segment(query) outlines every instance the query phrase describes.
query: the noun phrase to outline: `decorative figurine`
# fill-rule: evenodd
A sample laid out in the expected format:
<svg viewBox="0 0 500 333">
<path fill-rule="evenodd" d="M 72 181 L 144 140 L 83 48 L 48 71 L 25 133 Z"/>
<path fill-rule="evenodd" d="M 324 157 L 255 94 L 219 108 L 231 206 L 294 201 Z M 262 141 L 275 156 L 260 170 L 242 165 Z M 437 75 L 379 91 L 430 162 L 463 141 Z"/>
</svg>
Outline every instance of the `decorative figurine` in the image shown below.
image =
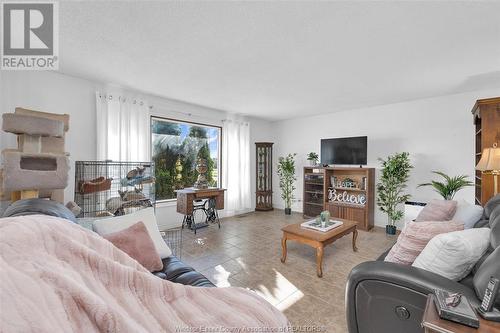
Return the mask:
<svg viewBox="0 0 500 333">
<path fill-rule="evenodd" d="M 194 185 L 195 188 L 200 189 L 204 189 L 208 188 L 208 182 L 206 178 L 206 173 L 208 169 L 207 162 L 206 160 L 202 158 L 198 158 L 197 162 L 196 169 L 199 174 L 197 180 Z"/>
</svg>

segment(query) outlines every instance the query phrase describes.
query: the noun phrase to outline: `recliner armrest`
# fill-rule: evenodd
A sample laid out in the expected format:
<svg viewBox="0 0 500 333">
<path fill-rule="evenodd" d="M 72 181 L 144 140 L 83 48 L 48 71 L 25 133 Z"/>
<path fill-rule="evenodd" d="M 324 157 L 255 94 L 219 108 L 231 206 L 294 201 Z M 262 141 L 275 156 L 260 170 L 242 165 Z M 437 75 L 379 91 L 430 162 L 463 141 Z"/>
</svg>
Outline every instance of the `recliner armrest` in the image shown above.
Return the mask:
<svg viewBox="0 0 500 333">
<path fill-rule="evenodd" d="M 348 278 L 346 289 L 346 311 L 349 333 L 382 332 L 422 332 L 421 321 L 426 301 L 427 295 L 435 289 L 443 289 L 464 294 L 474 307 L 480 304 L 473 290 L 457 282 L 419 268 L 381 261 L 371 261 L 360 264 L 353 268 Z"/>
<path fill-rule="evenodd" d="M 426 295 L 430 293 L 435 289 L 443 289 L 464 294 L 468 298 L 470 298 L 471 303 L 475 302 L 479 305 L 477 298 L 471 289 L 457 282 L 436 274 L 416 267 L 398 264 L 390 262 L 380 261 L 371 261 L 362 263 L 353 268 L 348 278 L 348 287 L 352 284 L 356 284 L 363 280 L 380 280 L 388 282 L 407 288 L 411 289 Z"/>
</svg>

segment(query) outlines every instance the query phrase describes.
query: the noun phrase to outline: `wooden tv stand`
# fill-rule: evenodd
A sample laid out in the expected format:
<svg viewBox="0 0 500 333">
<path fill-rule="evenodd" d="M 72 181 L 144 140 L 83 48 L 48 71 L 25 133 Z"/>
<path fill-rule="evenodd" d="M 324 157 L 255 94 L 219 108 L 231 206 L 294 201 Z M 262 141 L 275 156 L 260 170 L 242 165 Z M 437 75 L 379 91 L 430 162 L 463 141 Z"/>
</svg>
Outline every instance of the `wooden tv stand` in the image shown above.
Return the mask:
<svg viewBox="0 0 500 333">
<path fill-rule="evenodd" d="M 347 167 L 322 167 L 318 166 L 312 167 L 304 167 L 303 188 L 303 212 L 304 218 L 315 218 L 322 210 L 329 210 L 332 217 L 334 217 L 356 221 L 360 230 L 370 230 L 374 225 L 375 190 L 375 168 Z M 355 184 L 343 184 L 349 186 L 344 186 L 338 182 L 344 182 L 349 179 Z M 336 178 L 338 184 L 331 184 Z M 331 192 L 332 200 L 328 199 Z"/>
</svg>

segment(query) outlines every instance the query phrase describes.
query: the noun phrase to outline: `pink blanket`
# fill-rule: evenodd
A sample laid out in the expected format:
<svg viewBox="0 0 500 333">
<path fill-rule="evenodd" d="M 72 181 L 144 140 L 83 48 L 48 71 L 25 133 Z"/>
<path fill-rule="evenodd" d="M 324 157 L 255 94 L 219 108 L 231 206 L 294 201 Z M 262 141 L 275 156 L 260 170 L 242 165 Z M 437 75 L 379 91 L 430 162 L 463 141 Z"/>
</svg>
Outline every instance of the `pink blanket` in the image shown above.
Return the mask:
<svg viewBox="0 0 500 333">
<path fill-rule="evenodd" d="M 153 275 L 126 254 L 98 235 L 65 220 L 46 216 L 37 215 L 0 219 L 0 332 L 197 332 L 201 331 L 226 332 L 244 328 L 257 332 L 281 331 L 289 325 L 286 317 L 270 304 L 252 292 L 237 288 L 203 288 L 186 286 L 163 280 Z"/>
</svg>

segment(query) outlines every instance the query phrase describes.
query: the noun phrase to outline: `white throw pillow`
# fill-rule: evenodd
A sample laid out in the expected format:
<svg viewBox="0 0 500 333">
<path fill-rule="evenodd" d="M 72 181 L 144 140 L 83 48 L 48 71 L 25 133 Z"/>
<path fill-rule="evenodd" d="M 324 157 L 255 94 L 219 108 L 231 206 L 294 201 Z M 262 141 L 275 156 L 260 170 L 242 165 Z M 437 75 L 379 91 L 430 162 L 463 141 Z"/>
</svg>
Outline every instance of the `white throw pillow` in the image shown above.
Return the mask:
<svg viewBox="0 0 500 333">
<path fill-rule="evenodd" d="M 483 207 L 478 205 L 471 204 L 463 200 L 458 201 L 457 209 L 454 216 L 453 215 L 452 221 L 459 222 L 464 224 L 464 229 L 468 229 L 473 228 L 476 223 L 480 220 L 483 214 Z"/>
<path fill-rule="evenodd" d="M 142 209 L 130 214 L 102 219 L 93 221 L 93 227 L 96 232 L 101 235 L 105 235 L 123 230 L 141 221 L 143 222 L 154 244 L 159 256 L 163 259 L 172 255 L 172 251 L 167 245 L 161 236 L 156 220 L 154 212 L 154 208 L 150 207 L 151 208 Z"/>
<path fill-rule="evenodd" d="M 490 228 L 475 228 L 470 229 L 440 234 L 431 239 L 419 256 L 415 260 L 412 266 L 420 268 L 443 276 L 455 281 L 458 281 L 468 275 L 476 263 L 487 250 L 490 244 Z"/>
</svg>

